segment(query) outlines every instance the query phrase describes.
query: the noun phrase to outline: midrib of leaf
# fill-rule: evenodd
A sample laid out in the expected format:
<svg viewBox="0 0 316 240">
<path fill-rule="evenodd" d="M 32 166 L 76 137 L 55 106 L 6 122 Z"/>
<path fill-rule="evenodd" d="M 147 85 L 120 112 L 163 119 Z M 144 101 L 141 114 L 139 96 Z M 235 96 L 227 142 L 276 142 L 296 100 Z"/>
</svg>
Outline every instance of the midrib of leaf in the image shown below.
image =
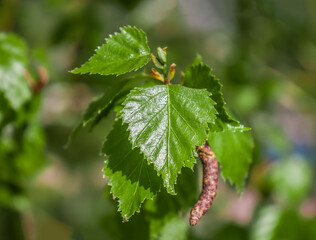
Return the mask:
<svg viewBox="0 0 316 240">
<path fill-rule="evenodd" d="M 130 59 L 134 59 L 147 57 L 145 56 L 147 55 L 143 55 L 141 56 L 137 56 L 132 58 L 126 59 L 128 60 L 121 60 L 121 62 L 129 62 Z M 104 67 L 106 67 L 108 65 L 117 64 L 118 61 L 113 61 L 111 62 L 107 62 Z M 134 63 L 134 67 L 136 64 L 137 63 Z"/>
<path fill-rule="evenodd" d="M 173 109 L 177 112 L 178 116 L 182 117 L 180 118 L 184 120 L 187 125 L 187 127 L 188 125 L 193 132 L 194 132 L 194 129 L 192 127 L 187 121 L 172 104 L 170 104 Z M 195 134 L 194 135 L 195 137 Z"/>
<path fill-rule="evenodd" d="M 170 145 L 170 128 L 171 124 L 169 123 L 171 123 L 170 116 L 170 89 L 168 85 L 167 86 L 167 93 L 168 91 L 167 97 L 168 117 L 168 133 L 167 144 L 167 148 L 168 158 L 166 162 L 167 162 L 168 170 L 170 167 L 169 162 L 170 156 L 169 147 L 170 149 L 169 143 Z"/>
<path fill-rule="evenodd" d="M 74 73 L 79 73 L 83 74 L 85 73 L 107 75 L 115 74 L 118 75 L 138 69 L 144 66 L 150 59 L 150 50 L 147 43 L 147 38 L 145 33 L 141 30 L 134 27 L 127 26 L 120 28 L 121 32 L 113 35 L 106 39 L 106 43 L 100 47 L 96 49 L 96 53 L 85 63 L 81 67 L 77 68 L 72 71 Z"/>
<path fill-rule="evenodd" d="M 129 125 L 130 139 L 134 147 L 139 147 L 144 154 L 147 160 L 154 165 L 158 175 L 162 175 L 165 186 L 170 194 L 174 194 L 174 184 L 176 183 L 177 175 L 190 159 L 191 150 L 193 151 L 196 145 L 201 145 L 206 139 L 207 123 L 213 122 L 215 117 L 215 112 L 214 103 L 208 95 L 209 93 L 204 90 L 191 89 L 178 85 L 161 85 L 148 88 L 136 88 L 129 94 L 123 105 L 122 115 L 123 121 Z M 201 107 L 200 111 L 196 114 L 195 109 Z M 195 121 L 192 126 L 189 121 Z"/>
</svg>

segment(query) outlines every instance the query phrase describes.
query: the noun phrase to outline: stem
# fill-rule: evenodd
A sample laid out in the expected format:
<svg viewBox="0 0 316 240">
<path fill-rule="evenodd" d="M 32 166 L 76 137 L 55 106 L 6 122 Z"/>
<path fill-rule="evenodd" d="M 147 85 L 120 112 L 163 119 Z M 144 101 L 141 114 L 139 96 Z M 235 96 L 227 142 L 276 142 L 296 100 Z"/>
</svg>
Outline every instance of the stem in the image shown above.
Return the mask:
<svg viewBox="0 0 316 240">
<path fill-rule="evenodd" d="M 25 70 L 24 75 L 28 82 L 28 83 L 32 89 L 35 94 L 39 93 L 43 88 L 43 87 L 47 85 L 48 81 L 48 75 L 46 69 L 43 67 L 39 67 L 38 70 L 38 81 L 34 81 L 34 80 L 30 74 L 28 70 Z"/>
</svg>

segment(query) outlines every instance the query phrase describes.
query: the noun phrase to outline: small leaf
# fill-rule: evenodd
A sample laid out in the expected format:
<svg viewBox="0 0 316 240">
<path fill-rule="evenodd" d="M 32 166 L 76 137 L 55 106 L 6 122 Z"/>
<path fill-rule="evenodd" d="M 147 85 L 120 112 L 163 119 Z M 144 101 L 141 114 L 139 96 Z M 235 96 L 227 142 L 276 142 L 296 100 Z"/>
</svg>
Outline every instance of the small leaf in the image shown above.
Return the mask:
<svg viewBox="0 0 316 240">
<path fill-rule="evenodd" d="M 127 126 L 123 125 L 121 119 L 115 122 L 113 130 L 110 133 L 102 149 L 102 153 L 108 156 L 107 164 L 104 170 L 105 175 L 110 178 L 109 183 L 111 186 L 111 191 L 115 197 L 119 199 L 119 207 L 123 219 L 127 220 L 136 212 L 140 210 L 140 207 L 144 200 L 153 198 L 159 190 L 161 185 L 162 185 L 161 180 L 157 175 L 152 165 L 149 165 L 137 148 L 132 149 L 132 146 L 128 139 Z"/>
<path fill-rule="evenodd" d="M 147 38 L 145 33 L 135 27 L 128 26 L 120 28 L 121 33 L 116 33 L 105 40 L 107 43 L 96 49 L 96 54 L 91 57 L 88 61 L 79 68 L 72 70 L 72 73 L 78 74 L 78 73 L 82 74 L 86 73 L 95 74 L 107 75 L 114 74 L 118 75 L 138 69 L 142 67 L 147 64 L 150 59 L 150 50 L 147 44 Z"/>
<path fill-rule="evenodd" d="M 27 49 L 25 43 L 15 35 L 12 34 L 0 33 L 0 92 L 2 92 L 12 108 L 15 110 L 19 109 L 21 106 L 31 98 L 32 93 L 24 74 L 27 64 Z"/>
<path fill-rule="evenodd" d="M 87 108 L 84 113 L 82 119 L 76 126 L 72 131 L 64 148 L 68 148 L 71 143 L 80 130 L 84 127 L 91 121 L 99 118 L 99 117 L 102 113 L 102 117 L 106 117 L 104 115 L 104 110 L 108 110 L 106 111 L 107 115 L 109 113 L 111 109 L 107 109 L 117 96 L 123 91 L 124 87 L 127 83 L 127 81 L 122 81 L 120 82 L 112 85 L 107 88 L 104 93 L 92 101 Z"/>
<path fill-rule="evenodd" d="M 158 47 L 157 50 L 158 58 L 161 63 L 164 64 L 166 63 L 167 58 L 166 54 L 167 56 L 166 50 L 165 52 L 162 48 Z"/>
<path fill-rule="evenodd" d="M 222 85 L 218 79 L 211 73 L 212 69 L 208 66 L 203 64 L 200 55 L 194 61 L 194 63 L 186 68 L 184 80 L 184 86 L 201 89 L 201 88 L 205 88 L 212 93 L 211 97 L 216 103 L 215 107 L 218 113 L 217 118 L 215 124 L 210 124 L 210 131 L 245 131 L 250 129 L 245 127 L 241 124 L 232 118 L 227 112 L 226 108 L 224 107 L 225 103 L 221 91 Z"/>
<path fill-rule="evenodd" d="M 120 99 L 125 97 L 129 92 L 132 89 L 136 86 L 144 85 L 146 86 L 150 86 L 154 85 L 154 80 L 142 74 L 138 74 L 129 79 L 124 80 L 113 84 L 107 87 L 102 95 L 93 100 L 85 111 L 81 120 L 72 131 L 64 148 L 70 147 L 69 146 L 77 134 L 81 129 L 89 124 L 89 129 L 91 130 L 103 119 L 109 115 L 110 111 L 119 103 L 117 103 Z"/>
<path fill-rule="evenodd" d="M 229 179 L 231 184 L 235 184 L 238 191 L 241 192 L 244 185 L 244 181 L 248 174 L 249 165 L 251 164 L 252 160 L 252 156 L 254 144 L 251 134 L 248 132 L 233 132 L 227 131 L 225 132 L 210 132 L 208 140 L 211 147 L 214 152 L 219 163 L 222 171 L 222 175 L 224 179 Z"/>
<path fill-rule="evenodd" d="M 190 66 L 201 65 L 203 64 L 203 61 L 201 55 L 197 54 L 196 57 L 192 63 L 192 65 Z"/>
<path fill-rule="evenodd" d="M 161 69 L 165 68 L 163 66 L 159 61 L 154 54 L 151 53 L 151 58 L 153 63 L 157 68 Z"/>
<path fill-rule="evenodd" d="M 122 92 L 123 89 L 127 82 L 126 81 L 122 81 L 120 82 L 112 85 L 107 88 L 103 94 L 92 101 L 84 113 L 83 116 L 82 123 L 84 127 L 89 121 L 90 121 L 98 114 L 99 114 L 112 103 L 113 99 Z"/>
<path fill-rule="evenodd" d="M 130 139 L 134 147 L 139 147 L 146 157 L 149 162 L 154 164 L 155 168 L 159 174 L 161 174 L 168 192 L 174 194 L 174 185 L 176 182 L 178 174 L 183 166 L 191 166 L 190 162 L 193 150 L 195 150 L 195 146 L 203 144 L 206 138 L 207 124 L 214 122 L 216 110 L 213 105 L 214 103 L 209 97 L 209 93 L 205 90 L 192 89 L 177 85 L 162 85 L 148 88 L 136 88 L 132 90 L 123 104 L 124 106 L 122 113 L 123 122 L 127 123 L 130 134 Z"/>
<path fill-rule="evenodd" d="M 175 70 L 176 64 L 174 63 L 172 64 L 171 64 L 168 75 L 168 78 L 169 82 L 173 79 L 175 74 Z"/>
</svg>

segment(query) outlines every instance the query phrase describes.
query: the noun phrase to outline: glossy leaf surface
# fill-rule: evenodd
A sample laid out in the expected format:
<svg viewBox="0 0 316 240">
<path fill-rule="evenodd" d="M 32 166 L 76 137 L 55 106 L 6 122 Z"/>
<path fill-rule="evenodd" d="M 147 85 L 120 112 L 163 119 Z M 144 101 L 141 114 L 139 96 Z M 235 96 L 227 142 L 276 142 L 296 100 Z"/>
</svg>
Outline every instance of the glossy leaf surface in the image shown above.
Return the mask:
<svg viewBox="0 0 316 240">
<path fill-rule="evenodd" d="M 187 67 L 185 73 L 183 84 L 188 87 L 202 89 L 204 88 L 213 94 L 211 97 L 216 103 L 215 107 L 218 112 L 217 117 L 215 124 L 210 124 L 210 131 L 244 131 L 249 129 L 245 127 L 237 121 L 232 118 L 227 112 L 226 108 L 224 107 L 225 103 L 222 92 L 221 91 L 222 85 L 218 79 L 211 73 L 212 69 L 208 66 L 202 63 L 201 57 L 197 57 L 194 61 L 193 64 Z"/>
<path fill-rule="evenodd" d="M 110 178 L 109 183 L 111 186 L 111 191 L 114 197 L 118 198 L 120 211 L 123 218 L 127 220 L 136 212 L 140 210 L 141 204 L 147 199 L 152 199 L 159 190 L 162 183 L 161 179 L 157 175 L 152 165 L 148 165 L 147 161 L 143 157 L 138 148 L 132 148 L 132 146 L 128 139 L 127 126 L 123 125 L 121 119 L 115 122 L 113 130 L 110 133 L 102 149 L 102 153 L 108 156 L 107 164 L 104 170 L 105 175 Z"/>
<path fill-rule="evenodd" d="M 106 38 L 106 44 L 101 46 L 96 49 L 96 53 L 84 64 L 80 67 L 73 70 L 72 73 L 78 73 L 82 74 L 86 73 L 95 74 L 107 75 L 114 74 L 118 75 L 138 69 L 144 66 L 150 59 L 150 50 L 147 44 L 147 39 L 146 35 L 143 31 L 136 28 L 136 27 L 127 26 L 120 28 L 121 32 L 120 33 L 116 33 L 108 38 Z"/>
<path fill-rule="evenodd" d="M 190 166 L 192 153 L 195 149 L 195 146 L 202 145 L 206 139 L 208 124 L 214 122 L 216 110 L 213 105 L 214 103 L 209 97 L 209 93 L 205 90 L 192 89 L 177 85 L 162 85 L 148 88 L 136 88 L 132 90 L 123 104 L 122 117 L 124 122 L 128 124 L 128 129 L 130 132 L 130 139 L 134 147 L 139 147 L 149 162 L 154 164 L 155 168 L 160 175 L 161 173 L 165 186 L 169 193 L 175 193 L 174 188 L 178 174 L 183 166 Z"/>
</svg>

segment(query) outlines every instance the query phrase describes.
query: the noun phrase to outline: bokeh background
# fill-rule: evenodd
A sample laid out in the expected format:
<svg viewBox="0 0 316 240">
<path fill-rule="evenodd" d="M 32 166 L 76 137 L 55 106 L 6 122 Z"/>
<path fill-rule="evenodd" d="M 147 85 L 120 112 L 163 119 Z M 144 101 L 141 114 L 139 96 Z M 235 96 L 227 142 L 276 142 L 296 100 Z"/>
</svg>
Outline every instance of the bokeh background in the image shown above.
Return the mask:
<svg viewBox="0 0 316 240">
<path fill-rule="evenodd" d="M 316 189 L 315 185 L 316 149 L 316 1 L 311 0 L 98 0 L 0 0 L 0 30 L 17 34 L 28 44 L 30 55 L 36 56 L 48 71 L 50 79 L 42 94 L 43 100 L 40 113 L 40 120 L 45 140 L 41 146 L 44 151 L 44 159 L 36 171 L 13 186 L 14 194 L 7 194 L 8 189 L 0 188 L 0 240 L 26 239 L 57 240 L 146 239 L 146 223 L 141 220 L 142 214 L 133 217 L 129 223 L 123 223 L 116 209 L 116 202 L 112 200 L 102 172 L 104 158 L 99 155 L 101 145 L 110 129 L 114 114 L 105 120 L 92 132 L 81 131 L 68 149 L 64 148 L 71 130 L 80 119 L 82 113 L 93 97 L 101 93 L 108 83 L 109 77 L 72 75 L 68 71 L 83 63 L 92 55 L 95 48 L 104 43 L 104 38 L 126 25 L 136 26 L 144 30 L 147 34 L 152 51 L 159 46 L 168 46 L 168 59 L 177 64 L 176 78 L 180 79 L 182 71 L 199 53 L 224 85 L 223 91 L 228 107 L 244 124 L 252 128 L 256 146 L 246 188 L 241 196 L 227 183 L 220 182 L 217 197 L 211 209 L 200 224 L 193 228 L 186 227 L 185 234 L 176 239 L 196 239 L 277 240 L 316 239 Z M 171 239 L 172 229 L 164 239 Z"/>
</svg>

